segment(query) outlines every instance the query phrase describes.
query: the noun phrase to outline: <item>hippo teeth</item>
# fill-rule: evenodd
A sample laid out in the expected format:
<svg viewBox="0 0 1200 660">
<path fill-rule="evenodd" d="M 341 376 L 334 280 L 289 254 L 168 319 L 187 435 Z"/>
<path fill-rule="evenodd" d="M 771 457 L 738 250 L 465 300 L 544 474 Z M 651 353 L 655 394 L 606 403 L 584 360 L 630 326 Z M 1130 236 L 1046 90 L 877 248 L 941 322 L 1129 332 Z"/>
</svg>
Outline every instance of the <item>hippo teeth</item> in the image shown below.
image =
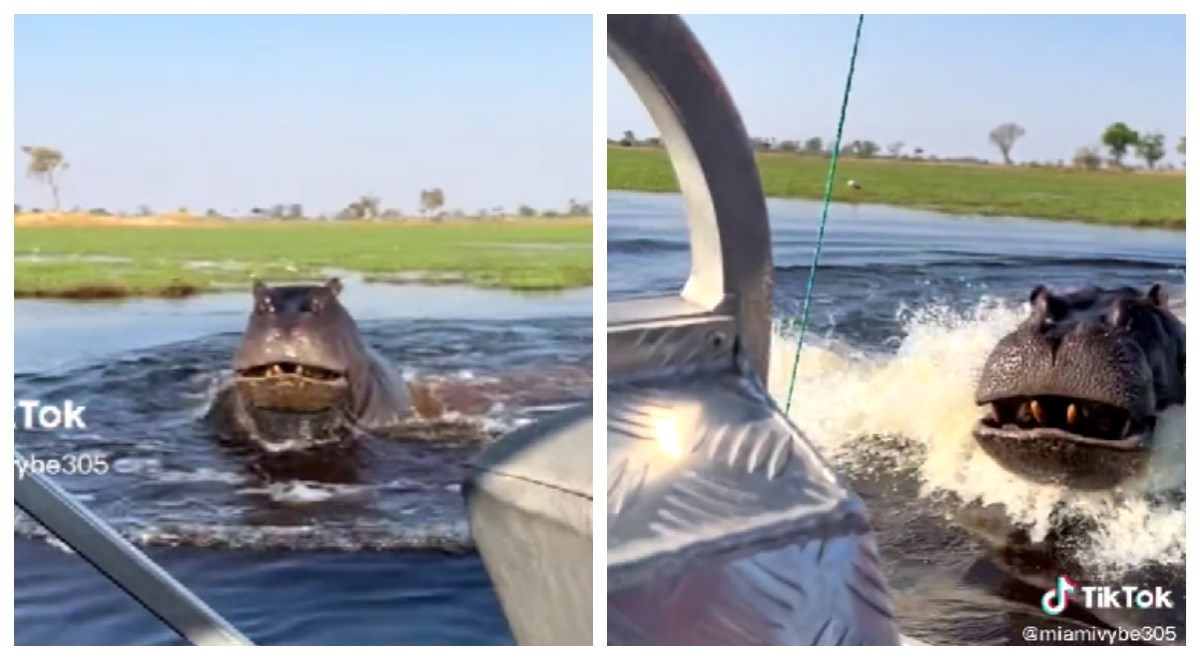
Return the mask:
<svg viewBox="0 0 1200 660">
<path fill-rule="evenodd" d="M 270 379 L 291 377 L 317 381 L 337 381 L 343 378 L 343 374 L 335 370 L 321 367 L 311 366 L 288 362 L 280 362 L 249 368 L 239 373 L 243 376 L 254 378 L 266 378 Z"/>
<path fill-rule="evenodd" d="M 1045 413 L 1041 405 L 1037 399 L 1032 399 L 1029 404 L 1029 409 L 1035 420 L 1041 425 L 1046 425 L 1046 420 Z"/>
<path fill-rule="evenodd" d="M 1145 418 L 1121 406 L 1051 395 L 1045 395 L 1035 398 L 1016 397 L 993 401 L 980 421 L 993 428 L 1015 431 L 1053 430 L 1057 429 L 1084 437 L 1102 440 L 1121 440 L 1145 431 L 1153 426 L 1153 417 Z"/>
</svg>

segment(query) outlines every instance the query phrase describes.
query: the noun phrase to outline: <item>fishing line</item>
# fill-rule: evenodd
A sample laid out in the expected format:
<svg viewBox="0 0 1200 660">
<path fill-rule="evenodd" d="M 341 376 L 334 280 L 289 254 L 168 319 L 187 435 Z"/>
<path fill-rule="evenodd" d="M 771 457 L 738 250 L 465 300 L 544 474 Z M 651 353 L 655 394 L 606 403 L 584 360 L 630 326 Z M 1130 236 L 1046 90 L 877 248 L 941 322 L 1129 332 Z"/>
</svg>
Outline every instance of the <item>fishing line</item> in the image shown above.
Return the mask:
<svg viewBox="0 0 1200 660">
<path fill-rule="evenodd" d="M 805 295 L 796 351 L 792 367 L 788 391 L 784 406 L 785 415 L 790 411 L 798 370 L 800 355 L 807 330 L 818 265 L 821 253 L 840 149 L 844 126 L 861 35 L 864 15 L 859 14 L 837 128 L 835 140 L 831 154 L 831 161 L 826 183 L 822 212 Z"/>
</svg>

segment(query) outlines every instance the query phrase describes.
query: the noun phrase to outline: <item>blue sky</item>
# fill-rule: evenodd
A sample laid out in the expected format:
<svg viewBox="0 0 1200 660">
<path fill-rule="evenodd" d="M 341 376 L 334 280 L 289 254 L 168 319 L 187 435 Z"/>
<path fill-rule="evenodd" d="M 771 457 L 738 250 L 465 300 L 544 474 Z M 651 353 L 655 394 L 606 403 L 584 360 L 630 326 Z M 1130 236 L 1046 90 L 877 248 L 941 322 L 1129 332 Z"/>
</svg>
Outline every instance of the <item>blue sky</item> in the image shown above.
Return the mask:
<svg viewBox="0 0 1200 660">
<path fill-rule="evenodd" d="M 990 129 L 1004 122 L 1017 122 L 1027 130 L 1012 152 L 1015 161 L 1070 159 L 1079 146 L 1097 145 L 1104 126 L 1122 120 L 1137 130 L 1160 131 L 1166 136 L 1169 160 L 1180 163 L 1175 146 L 1185 127 L 1185 21 L 1183 16 L 866 16 L 843 140 L 870 139 L 884 145 L 897 140 L 939 156 L 977 156 L 999 161 L 999 152 L 986 140 Z M 848 16 L 691 16 L 687 18 L 731 90 L 752 136 L 801 139 L 812 136 L 833 139 L 857 18 Z M 607 132 L 612 138 L 629 129 L 640 135 L 654 135 L 651 121 L 619 72 L 609 64 Z"/>
<path fill-rule="evenodd" d="M 383 206 L 415 212 L 422 187 L 441 186 L 448 207 L 472 211 L 496 205 L 564 208 L 570 198 L 590 200 L 592 169 L 591 16 L 20 16 L 15 21 L 15 117 L 17 145 L 47 145 L 62 149 L 71 165 L 63 184 L 63 205 L 135 211 L 138 206 L 243 212 L 255 205 L 302 203 L 309 212 L 335 212 L 363 193 L 381 196 Z M 17 149 L 16 198 L 27 207 L 49 205 L 45 189 L 24 177 L 25 159 Z"/>
</svg>

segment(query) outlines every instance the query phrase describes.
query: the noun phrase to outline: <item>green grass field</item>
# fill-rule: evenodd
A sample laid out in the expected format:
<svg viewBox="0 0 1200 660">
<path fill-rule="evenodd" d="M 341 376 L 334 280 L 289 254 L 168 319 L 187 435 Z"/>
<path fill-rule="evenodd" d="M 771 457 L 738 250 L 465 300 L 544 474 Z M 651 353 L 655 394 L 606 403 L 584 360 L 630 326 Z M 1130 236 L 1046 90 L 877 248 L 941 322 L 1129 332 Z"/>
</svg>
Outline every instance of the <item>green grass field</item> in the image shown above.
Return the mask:
<svg viewBox="0 0 1200 660">
<path fill-rule="evenodd" d="M 1185 175 L 1173 173 L 1104 172 L 1061 168 L 1006 167 L 873 159 L 840 158 L 833 201 L 884 204 L 957 214 L 1040 218 L 1105 224 L 1185 229 Z M 829 159 L 791 154 L 758 154 L 758 162 L 765 192 L 769 197 L 823 199 Z M 678 192 L 677 182 L 666 152 L 659 149 L 608 147 L 608 189 L 650 192 Z M 859 181 L 862 189 L 855 190 L 846 185 L 849 180 Z"/>
<path fill-rule="evenodd" d="M 560 219 L 556 220 L 499 222 L 456 222 L 421 224 L 350 222 L 316 222 L 230 223 L 220 227 L 206 226 L 16 226 L 15 231 L 15 293 L 16 297 L 93 298 L 136 296 L 174 296 L 244 287 L 255 277 L 271 282 L 318 279 L 328 270 L 355 272 L 378 280 L 401 279 L 429 282 L 460 282 L 483 287 L 523 290 L 556 290 L 592 284 L 592 226 L 590 220 Z"/>
</svg>

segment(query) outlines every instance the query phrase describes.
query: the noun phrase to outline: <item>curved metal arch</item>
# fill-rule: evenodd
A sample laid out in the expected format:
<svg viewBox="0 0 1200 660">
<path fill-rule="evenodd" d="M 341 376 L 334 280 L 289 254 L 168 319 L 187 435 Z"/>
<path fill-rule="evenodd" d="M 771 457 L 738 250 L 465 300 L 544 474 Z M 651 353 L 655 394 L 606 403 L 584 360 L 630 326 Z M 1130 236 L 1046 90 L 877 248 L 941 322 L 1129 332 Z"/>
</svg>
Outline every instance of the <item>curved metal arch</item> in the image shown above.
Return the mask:
<svg viewBox="0 0 1200 660">
<path fill-rule="evenodd" d="M 765 381 L 769 363 L 772 260 L 768 216 L 759 173 L 742 119 L 717 71 L 691 30 L 677 15 L 609 15 L 608 20 L 608 54 L 648 109 L 660 132 L 680 185 L 689 225 L 692 267 L 680 297 L 700 312 L 732 316 L 737 349 Z M 610 319 L 629 322 L 631 314 L 610 309 Z M 616 375 L 610 363 L 609 377 Z"/>
</svg>

